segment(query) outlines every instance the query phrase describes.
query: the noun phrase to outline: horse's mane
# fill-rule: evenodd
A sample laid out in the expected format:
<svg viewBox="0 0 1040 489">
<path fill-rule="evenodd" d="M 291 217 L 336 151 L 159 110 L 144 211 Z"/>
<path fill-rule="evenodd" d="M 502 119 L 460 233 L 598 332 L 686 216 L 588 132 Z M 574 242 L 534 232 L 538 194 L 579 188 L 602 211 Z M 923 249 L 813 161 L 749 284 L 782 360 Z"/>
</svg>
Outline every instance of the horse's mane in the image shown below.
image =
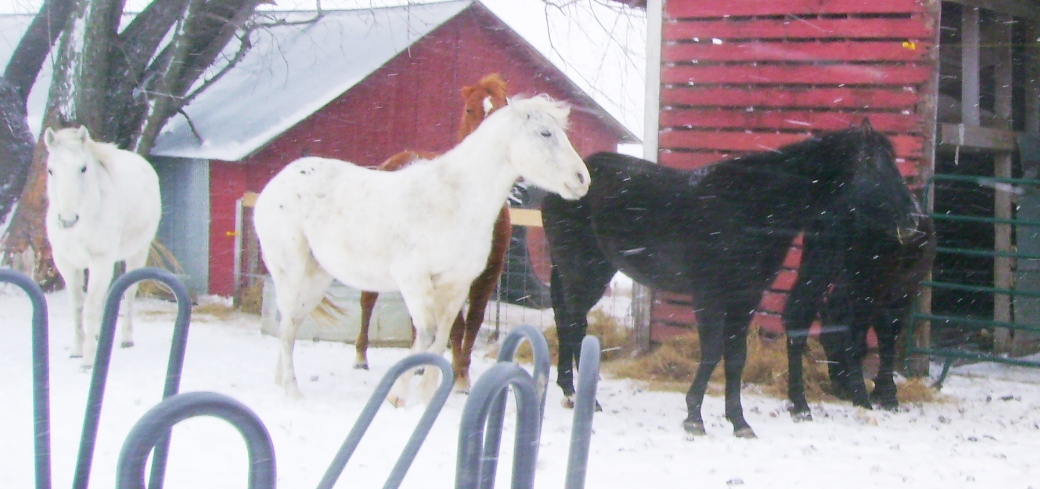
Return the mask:
<svg viewBox="0 0 1040 489">
<path fill-rule="evenodd" d="M 67 147 L 80 146 L 86 149 L 93 159 L 103 165 L 113 160 L 120 150 L 115 144 L 97 141 L 92 139 L 87 132 L 84 137 L 80 133 L 80 128 L 65 128 L 53 132 L 56 144 Z"/>
<path fill-rule="evenodd" d="M 568 119 L 570 112 L 570 105 L 565 102 L 556 100 L 544 93 L 531 97 L 518 96 L 510 99 L 508 106 L 521 113 L 526 113 L 532 110 L 537 110 L 545 112 L 556 121 L 556 123 L 565 129 L 568 127 Z"/>
</svg>

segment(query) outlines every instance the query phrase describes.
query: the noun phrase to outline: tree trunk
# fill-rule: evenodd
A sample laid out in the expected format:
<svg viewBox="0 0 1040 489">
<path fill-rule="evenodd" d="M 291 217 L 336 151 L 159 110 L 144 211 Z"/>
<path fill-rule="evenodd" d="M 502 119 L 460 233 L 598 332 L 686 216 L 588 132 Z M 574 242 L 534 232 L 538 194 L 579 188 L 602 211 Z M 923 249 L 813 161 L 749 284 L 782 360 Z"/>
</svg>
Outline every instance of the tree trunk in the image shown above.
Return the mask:
<svg viewBox="0 0 1040 489">
<path fill-rule="evenodd" d="M 94 138 L 146 155 L 163 125 L 188 102 L 188 92 L 238 32 L 248 33 L 245 27 L 261 0 L 155 0 L 119 34 L 118 30 L 125 0 L 47 0 L 36 20 L 48 12 L 44 24 L 62 26 L 54 76 L 51 83 L 43 127 L 87 126 Z M 54 267 L 44 225 L 46 210 L 45 150 L 29 133 L 23 106 L 37 74 L 18 73 L 19 85 L 6 87 L 0 82 L 0 119 L 18 119 L 8 126 L 20 134 L 6 136 L 0 128 L 0 150 L 14 143 L 19 160 L 5 167 L 26 169 L 22 174 L 0 170 L 0 212 L 3 212 L 3 191 L 20 195 L 3 240 L 3 260 L 10 264 L 26 261 L 34 262 L 33 276 L 46 291 L 60 286 L 61 280 Z M 34 39 L 30 53 L 45 57 L 56 38 L 57 32 L 31 29 L 23 40 Z M 21 95 L 21 113 L 7 107 L 7 96 L 15 103 Z M 42 59 L 37 64 L 21 62 L 19 67 L 38 72 Z"/>
</svg>

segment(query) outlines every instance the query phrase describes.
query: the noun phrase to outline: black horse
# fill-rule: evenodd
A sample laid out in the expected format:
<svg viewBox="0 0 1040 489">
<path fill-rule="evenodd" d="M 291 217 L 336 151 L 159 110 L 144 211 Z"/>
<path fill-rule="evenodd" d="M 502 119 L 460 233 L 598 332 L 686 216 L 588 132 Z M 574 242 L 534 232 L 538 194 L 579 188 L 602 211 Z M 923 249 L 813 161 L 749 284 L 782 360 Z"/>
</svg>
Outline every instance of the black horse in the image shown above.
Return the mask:
<svg viewBox="0 0 1040 489">
<path fill-rule="evenodd" d="M 871 408 L 873 404 L 893 410 L 898 404 L 893 376 L 897 339 L 911 311 L 920 283 L 930 271 L 935 252 L 934 224 L 895 172 L 886 178 L 876 179 L 857 176 L 848 191 L 810 225 L 804 236 L 802 260 L 797 281 L 792 288 L 782 316 L 788 338 L 789 388 L 792 416 L 797 420 L 811 420 L 811 414 L 805 398 L 802 362 L 810 324 L 819 314 L 823 327 L 820 338 L 828 359 L 828 370 L 834 394 L 864 408 Z M 866 353 L 866 336 L 872 326 L 878 338 L 879 365 L 874 389 L 868 398 L 862 370 L 862 360 Z"/>
<path fill-rule="evenodd" d="M 725 412 L 738 437 L 756 436 L 744 418 L 740 401 L 740 384 L 747 351 L 746 339 L 752 314 L 781 265 L 792 239 L 841 198 L 857 177 L 873 180 L 889 179 L 895 166 L 893 147 L 888 139 L 865 122 L 861 127 L 827 133 L 772 151 L 734 157 L 693 171 L 682 171 L 619 154 L 601 153 L 585 159 L 593 181 L 588 195 L 575 202 L 547 196 L 541 208 L 552 261 L 551 292 L 559 341 L 558 382 L 568 399 L 573 395 L 573 366 L 588 324 L 586 314 L 602 295 L 611 277 L 619 270 L 638 282 L 662 290 L 693 295 L 703 358 L 686 397 L 689 417 L 682 424 L 690 434 L 704 434 L 701 407 L 709 378 L 720 360 L 725 359 Z"/>
</svg>

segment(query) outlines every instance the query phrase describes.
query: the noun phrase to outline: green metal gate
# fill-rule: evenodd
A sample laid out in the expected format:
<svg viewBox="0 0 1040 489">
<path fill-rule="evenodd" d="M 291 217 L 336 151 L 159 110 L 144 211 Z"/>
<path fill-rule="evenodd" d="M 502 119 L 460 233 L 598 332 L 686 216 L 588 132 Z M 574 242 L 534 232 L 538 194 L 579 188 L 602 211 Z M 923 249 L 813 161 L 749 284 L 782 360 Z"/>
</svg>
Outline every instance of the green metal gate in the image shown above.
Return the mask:
<svg viewBox="0 0 1040 489">
<path fill-rule="evenodd" d="M 940 209 L 929 214 L 936 222 L 938 237 L 936 263 L 932 278 L 921 284 L 927 296 L 932 298 L 926 306 L 917 308 L 910 318 L 917 332 L 926 332 L 924 344 L 914 343 L 921 335 L 907 334 L 905 353 L 908 370 L 913 356 L 924 355 L 944 359 L 943 368 L 936 385 L 940 388 L 955 360 L 989 361 L 1040 368 L 1040 358 L 1022 358 L 1021 355 L 1035 351 L 1040 332 L 1040 180 L 1033 178 L 1005 178 L 982 176 L 936 174 L 928 182 L 923 195 L 933 196 L 939 186 L 946 191 L 957 188 L 983 190 L 997 194 L 1002 192 L 1011 197 L 1008 206 L 1010 217 L 998 217 L 1001 213 L 974 214 L 968 210 L 953 211 Z M 944 234 L 942 230 L 973 225 L 977 229 L 991 229 L 994 245 L 988 248 L 966 245 L 953 233 Z M 941 263 L 974 263 L 977 267 L 965 266 L 944 270 Z M 977 269 L 981 262 L 989 265 Z"/>
</svg>

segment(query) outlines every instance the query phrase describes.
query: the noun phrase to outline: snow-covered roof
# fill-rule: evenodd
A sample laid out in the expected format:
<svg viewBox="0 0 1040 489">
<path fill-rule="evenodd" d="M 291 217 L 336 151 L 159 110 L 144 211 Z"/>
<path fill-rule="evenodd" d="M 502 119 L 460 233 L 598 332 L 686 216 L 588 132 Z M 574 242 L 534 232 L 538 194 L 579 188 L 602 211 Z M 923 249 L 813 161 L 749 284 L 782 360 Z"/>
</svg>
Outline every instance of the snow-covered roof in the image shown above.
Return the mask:
<svg viewBox="0 0 1040 489">
<path fill-rule="evenodd" d="M 236 66 L 200 93 L 185 109 L 190 121 L 182 115 L 173 116 L 161 132 L 151 153 L 160 156 L 215 159 L 230 161 L 241 160 L 341 95 L 420 39 L 468 7 L 473 2 L 466 0 L 403 7 L 326 12 L 315 20 L 315 12 L 277 14 L 280 25 L 257 31 L 252 48 Z"/>
</svg>

